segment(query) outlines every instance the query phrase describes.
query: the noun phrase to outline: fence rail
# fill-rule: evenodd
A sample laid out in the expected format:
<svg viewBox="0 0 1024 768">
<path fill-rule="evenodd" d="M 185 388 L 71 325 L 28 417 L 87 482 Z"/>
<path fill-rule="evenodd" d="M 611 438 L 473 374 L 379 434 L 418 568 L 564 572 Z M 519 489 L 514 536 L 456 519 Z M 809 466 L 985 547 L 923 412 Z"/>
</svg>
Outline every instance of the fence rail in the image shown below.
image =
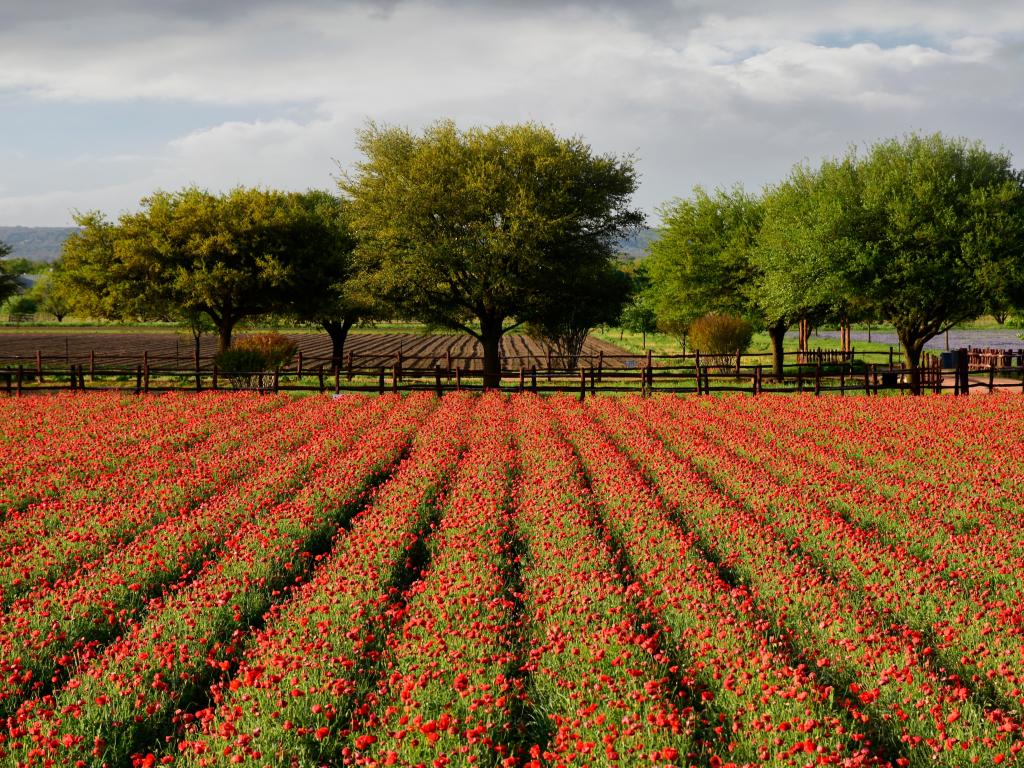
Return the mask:
<svg viewBox="0 0 1024 768">
<path fill-rule="evenodd" d="M 144 354 L 140 357 L 88 355 L 83 361 L 55 361 L 40 354 L 20 359 L 0 358 L 0 390 L 11 395 L 40 391 L 122 388 L 140 393 L 176 390 L 253 389 L 262 391 L 365 392 L 484 389 L 481 358 L 446 356 L 444 366 L 432 358 L 397 355 L 385 365 L 375 355 L 348 355 L 343 364 L 328 357 L 300 357 L 285 371 L 226 373 L 212 363 L 187 369 L 165 364 L 164 356 Z M 502 389 L 586 394 L 637 392 L 689 392 L 699 394 L 734 391 L 756 394 L 772 392 L 859 393 L 910 390 L 910 370 L 890 352 L 855 354 L 827 351 L 787 352 L 783 380 L 777 381 L 761 355 L 595 355 L 581 358 L 577 368 L 557 367 L 552 357 L 547 368 L 525 363 L 527 356 L 508 356 L 503 359 Z M 939 356 L 925 354 L 918 374 L 922 391 L 966 394 L 975 388 L 990 392 L 1024 388 L 1024 350 L 959 350 L 954 365 L 945 365 Z M 872 355 L 882 362 L 870 362 Z"/>
</svg>

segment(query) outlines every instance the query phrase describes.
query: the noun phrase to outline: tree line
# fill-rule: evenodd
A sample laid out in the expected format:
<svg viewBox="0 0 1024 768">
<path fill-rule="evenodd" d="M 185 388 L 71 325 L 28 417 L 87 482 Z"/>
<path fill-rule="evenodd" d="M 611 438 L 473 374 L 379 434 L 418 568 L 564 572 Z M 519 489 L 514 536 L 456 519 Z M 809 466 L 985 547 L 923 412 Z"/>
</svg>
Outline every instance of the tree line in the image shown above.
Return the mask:
<svg viewBox="0 0 1024 768">
<path fill-rule="evenodd" d="M 212 328 L 226 350 L 240 320 L 272 314 L 321 325 L 330 336 L 335 362 L 340 365 L 349 328 L 364 318 L 400 317 L 471 334 L 483 347 L 485 384 L 499 382 L 501 337 L 517 327 L 546 340 L 561 355 L 575 360 L 590 329 L 612 323 L 665 330 L 684 340 L 697 319 L 710 314 L 742 318 L 771 337 L 776 375 L 781 376 L 784 333 L 798 322 L 883 320 L 895 326 L 916 382 L 921 352 L 926 341 L 964 319 L 1024 306 L 1024 178 L 1006 155 L 966 140 L 914 134 L 820 162 L 798 164 L 785 180 L 753 195 L 739 186 L 709 192 L 701 188 L 660 208 L 663 223 L 640 265 L 625 270 L 616 258 L 616 244 L 642 227 L 645 216 L 630 203 L 638 183 L 633 157 L 595 154 L 581 138 L 561 138 L 547 127 L 529 124 L 462 130 L 444 120 L 419 133 L 370 123 L 357 134 L 362 160 L 340 174 L 336 191 L 287 192 L 240 187 L 220 195 L 196 188 L 154 193 L 114 222 L 97 211 L 75 216 L 81 230 L 69 238 L 53 274 L 53 292 L 77 314 L 114 319 L 174 319 L 199 333 Z"/>
<path fill-rule="evenodd" d="M 367 125 L 357 136 L 364 159 L 339 177 L 337 191 L 285 192 L 244 187 L 218 194 L 195 188 L 153 194 L 142 201 L 140 210 L 112 221 L 97 211 L 75 216 L 81 231 L 69 238 L 54 271 L 78 314 L 115 319 L 158 319 L 184 322 L 198 334 L 208 325 L 218 334 L 220 350 L 230 347 L 235 326 L 243 319 L 272 314 L 320 324 L 331 337 L 335 364 L 341 363 L 347 331 L 362 318 L 399 317 L 471 334 L 482 344 L 485 384 L 500 383 L 500 341 L 510 330 L 524 326 L 570 356 L 578 356 L 588 330 L 598 324 L 614 322 L 629 292 L 629 280 L 616 265 L 615 243 L 641 226 L 644 215 L 629 204 L 638 182 L 631 159 L 594 153 L 580 138 L 561 138 L 548 128 L 531 124 L 462 130 L 445 120 L 416 135 L 403 128 Z"/>
<path fill-rule="evenodd" d="M 648 286 L 635 303 L 652 314 L 660 327 L 683 338 L 695 319 L 710 311 L 744 317 L 766 331 L 771 339 L 775 374 L 781 378 L 784 333 L 798 322 L 886 321 L 894 326 L 910 368 L 912 390 L 919 391 L 919 364 L 925 343 L 956 324 L 989 313 L 1001 318 L 1024 307 L 1024 174 L 1013 168 L 1009 154 L 989 151 L 980 143 L 934 135 L 914 135 L 878 142 L 862 152 L 852 148 L 843 157 L 796 165 L 786 179 L 752 195 L 739 186 L 708 192 L 698 187 L 689 198 L 674 201 L 660 210 L 664 223 L 645 263 Z"/>
</svg>

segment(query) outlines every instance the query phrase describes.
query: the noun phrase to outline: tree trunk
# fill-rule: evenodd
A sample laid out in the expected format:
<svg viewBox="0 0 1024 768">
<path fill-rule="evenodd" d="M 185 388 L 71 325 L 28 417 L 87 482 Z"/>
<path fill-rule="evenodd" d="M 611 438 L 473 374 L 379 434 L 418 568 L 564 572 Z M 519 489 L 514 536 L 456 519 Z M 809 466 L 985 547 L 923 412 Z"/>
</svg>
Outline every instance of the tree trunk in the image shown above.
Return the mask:
<svg viewBox="0 0 1024 768">
<path fill-rule="evenodd" d="M 483 382 L 485 389 L 500 387 L 501 377 L 501 369 L 500 346 L 503 333 L 500 320 L 496 321 L 489 319 L 480 318 L 480 341 L 483 348 Z"/>
<path fill-rule="evenodd" d="M 786 322 L 780 321 L 768 327 L 768 331 L 772 347 L 773 371 L 776 381 L 780 383 L 784 380 L 784 342 L 785 336 L 788 326 Z"/>
<path fill-rule="evenodd" d="M 908 365 L 910 369 L 910 384 L 911 394 L 918 395 L 922 394 L 921 385 L 921 380 L 920 361 L 924 345 L 928 339 L 921 337 L 916 337 L 900 334 L 900 340 L 907 358 Z"/>
<path fill-rule="evenodd" d="M 332 373 L 338 371 L 344 363 L 344 349 L 347 335 L 355 320 L 354 316 L 346 315 L 340 320 L 325 320 L 321 323 L 331 340 L 332 348 Z"/>
<path fill-rule="evenodd" d="M 233 328 L 234 322 L 230 322 L 224 321 L 218 328 L 218 353 L 226 351 L 231 345 Z"/>
</svg>

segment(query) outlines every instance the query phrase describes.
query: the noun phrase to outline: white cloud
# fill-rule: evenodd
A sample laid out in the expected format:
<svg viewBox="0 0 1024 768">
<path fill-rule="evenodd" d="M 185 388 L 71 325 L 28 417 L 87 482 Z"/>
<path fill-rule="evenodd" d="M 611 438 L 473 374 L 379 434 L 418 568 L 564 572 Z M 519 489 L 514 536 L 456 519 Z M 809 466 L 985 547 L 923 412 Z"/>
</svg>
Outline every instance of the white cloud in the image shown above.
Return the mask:
<svg viewBox="0 0 1024 768">
<path fill-rule="evenodd" d="M 115 2 L 98 1 L 89 15 L 64 5 L 65 24 L 39 12 L 0 29 L 0 89 L 29 98 L 76 102 L 101 112 L 112 104 L 182 103 L 250 105 L 259 118 L 197 124 L 163 146 L 96 152 L 83 145 L 70 168 L 24 148 L 0 146 L 0 156 L 15 152 L 30 155 L 11 166 L 0 194 L 0 223 L 62 223 L 69 208 L 129 209 L 148 191 L 193 183 L 214 189 L 249 183 L 292 188 L 330 187 L 335 158 L 346 165 L 355 159 L 354 131 L 367 118 L 419 128 L 438 117 L 452 117 L 462 125 L 533 119 L 588 138 L 598 151 L 638 153 L 643 185 L 636 201 L 647 209 L 700 183 L 711 186 L 743 181 L 752 188 L 781 177 L 795 161 L 843 151 L 848 144 L 917 129 L 971 135 L 1024 152 L 1014 129 L 1022 108 L 1007 95 L 1019 92 L 1021 57 L 1012 53 L 1024 37 L 1024 9 L 1015 2 L 991 2 L 982 10 L 950 2 L 869 1 L 842 5 L 792 1 L 769 4 L 654 0 L 628 6 L 609 2 L 497 4 L 413 0 L 381 6 L 348 2 L 193 4 L 180 15 L 164 2 L 123 14 Z"/>
</svg>

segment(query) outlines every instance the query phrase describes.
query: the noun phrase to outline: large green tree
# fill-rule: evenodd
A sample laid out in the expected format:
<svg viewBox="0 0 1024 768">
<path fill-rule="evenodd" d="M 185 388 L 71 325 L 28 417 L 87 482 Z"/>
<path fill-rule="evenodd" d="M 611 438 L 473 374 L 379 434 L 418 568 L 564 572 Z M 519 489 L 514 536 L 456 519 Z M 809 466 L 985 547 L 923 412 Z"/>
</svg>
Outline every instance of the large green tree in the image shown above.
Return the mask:
<svg viewBox="0 0 1024 768">
<path fill-rule="evenodd" d="M 763 217 L 754 252 L 754 260 L 760 275 L 757 285 L 757 300 L 768 316 L 808 320 L 814 323 L 855 319 L 865 316 L 865 308 L 850 284 L 851 267 L 863 247 L 860 237 L 860 186 L 854 154 L 850 154 L 839 160 L 825 160 L 818 169 L 802 164 L 796 166 L 782 183 L 766 189 L 763 198 Z"/>
<path fill-rule="evenodd" d="M 935 135 L 913 135 L 874 144 L 857 166 L 861 188 L 858 226 L 862 243 L 848 267 L 850 282 L 859 297 L 894 325 L 910 366 L 912 390 L 920 390 L 919 362 L 925 342 L 958 323 L 982 314 L 991 300 L 997 276 L 1019 274 L 1024 246 L 1024 177 L 1012 167 L 1009 155 L 987 150 L 981 143 Z M 1021 287 L 1011 288 L 1008 299 L 1018 299 Z"/>
<path fill-rule="evenodd" d="M 755 255 L 764 212 L 762 200 L 737 186 L 729 190 L 719 189 L 712 194 L 697 186 L 689 199 L 677 199 L 660 209 L 662 222 L 658 238 L 649 245 L 650 255 L 646 262 L 651 281 L 650 295 L 655 313 L 663 326 L 679 330 L 700 316 L 713 312 L 740 316 L 768 332 L 772 343 L 775 376 L 782 376 L 784 335 L 796 317 L 788 308 L 766 300 L 762 287 L 764 273 Z"/>
<path fill-rule="evenodd" d="M 93 316 L 120 319 L 174 319 L 193 324 L 207 316 L 217 331 L 221 351 L 230 345 L 234 328 L 241 319 L 280 311 L 327 322 L 340 310 L 334 298 L 337 284 L 344 278 L 351 242 L 336 218 L 337 208 L 323 193 L 295 193 L 239 187 L 221 195 L 189 187 L 177 192 L 158 192 L 143 200 L 140 212 L 122 215 L 115 225 L 96 212 L 75 217 L 80 230 L 66 241 L 58 275 L 76 310 Z"/>
<path fill-rule="evenodd" d="M 579 138 L 561 138 L 546 127 L 530 124 L 460 130 L 450 121 L 433 124 L 421 136 L 397 127 L 368 126 L 359 133 L 358 146 L 365 158 L 339 181 L 352 206 L 351 226 L 359 242 L 356 250 L 367 272 L 363 283 L 371 295 L 394 308 L 396 314 L 414 317 L 431 324 L 461 330 L 477 338 L 483 347 L 485 387 L 500 384 L 500 342 L 506 332 L 541 315 L 572 283 L 563 276 L 604 270 L 614 256 L 616 241 L 642 224 L 642 214 L 628 206 L 638 181 L 631 160 L 596 154 Z"/>
<path fill-rule="evenodd" d="M 375 306 L 352 283 L 357 271 L 353 253 L 356 243 L 349 226 L 346 201 L 325 191 L 312 190 L 297 196 L 296 225 L 305 233 L 289 252 L 288 265 L 290 273 L 283 297 L 287 312 L 301 321 L 320 323 L 332 341 L 332 361 L 335 368 L 342 364 L 347 333 L 357 321 L 374 316 Z"/>
<path fill-rule="evenodd" d="M 241 319 L 274 311 L 288 278 L 288 251 L 296 239 L 292 228 L 295 200 L 286 193 L 269 190 L 238 188 L 220 196 L 194 187 L 177 192 L 158 192 L 143 201 L 142 211 L 120 217 L 117 249 L 122 260 L 150 270 L 149 293 L 156 307 L 172 306 L 177 313 L 202 312 L 209 316 L 218 332 L 220 351 L 230 346 L 234 327 Z"/>
<path fill-rule="evenodd" d="M 615 264 L 607 263 L 588 270 L 564 270 L 553 277 L 558 283 L 548 294 L 548 302 L 539 306 L 534 318 L 528 325 L 529 334 L 546 343 L 569 370 L 576 370 L 586 340 L 591 330 L 600 325 L 617 322 L 624 306 L 630 298 L 632 286 L 630 276 Z"/>
<path fill-rule="evenodd" d="M 17 279 L 18 276 L 15 270 L 11 269 L 5 261 L 1 261 L 11 252 L 11 247 L 2 241 L 0 241 L 0 304 L 6 301 L 20 290 L 20 285 Z"/>
</svg>

